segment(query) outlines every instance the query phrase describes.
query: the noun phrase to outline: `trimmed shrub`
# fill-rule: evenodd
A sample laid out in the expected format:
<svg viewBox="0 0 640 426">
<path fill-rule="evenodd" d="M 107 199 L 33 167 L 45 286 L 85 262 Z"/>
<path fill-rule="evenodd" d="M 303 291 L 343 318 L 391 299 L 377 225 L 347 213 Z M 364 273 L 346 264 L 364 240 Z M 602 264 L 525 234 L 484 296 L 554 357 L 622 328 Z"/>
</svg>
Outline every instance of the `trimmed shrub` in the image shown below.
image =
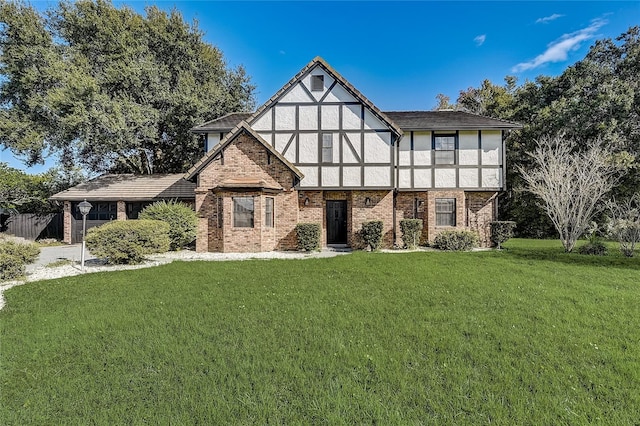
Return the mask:
<svg viewBox="0 0 640 426">
<path fill-rule="evenodd" d="M 86 237 L 86 243 L 88 248 L 94 256 L 105 259 L 110 264 L 129 264 L 140 263 L 146 255 L 165 252 L 169 250 L 170 243 L 169 236 L 169 224 L 163 221 L 155 220 L 130 220 L 128 221 L 114 221 L 89 230 Z"/>
<path fill-rule="evenodd" d="M 320 249 L 321 225 L 318 223 L 300 223 L 296 225 L 296 230 L 298 246 L 298 250 L 309 251 L 314 251 Z"/>
<path fill-rule="evenodd" d="M 197 231 L 197 215 L 193 209 L 185 203 L 172 201 L 168 202 L 163 200 L 153 203 L 140 212 L 139 219 L 161 220 L 169 224 L 170 250 L 178 250 L 186 246 L 195 240 Z"/>
<path fill-rule="evenodd" d="M 490 223 L 490 231 L 491 235 L 490 238 L 493 243 L 496 244 L 498 249 L 501 249 L 501 245 L 509 239 L 513 237 L 514 233 L 514 230 L 516 226 L 516 222 L 512 221 L 494 221 Z"/>
<path fill-rule="evenodd" d="M 588 243 L 578 248 L 578 253 L 585 255 L 593 255 L 602 256 L 607 255 L 607 248 L 605 244 L 601 241 L 589 241 Z"/>
<path fill-rule="evenodd" d="M 0 244 L 0 280 L 5 280 L 14 279 L 24 275 L 26 265 L 35 261 L 38 257 L 40 250 L 37 244 L 28 242 L 2 241 Z"/>
<path fill-rule="evenodd" d="M 361 232 L 361 236 L 366 246 L 372 251 L 378 250 L 380 246 L 382 241 L 383 223 L 382 221 L 369 221 L 367 222 L 363 222 Z"/>
<path fill-rule="evenodd" d="M 423 221 L 420 219 L 404 219 L 400 221 L 400 227 L 402 235 L 402 240 L 404 244 L 405 248 L 411 249 L 415 249 L 419 242 L 423 227 Z"/>
<path fill-rule="evenodd" d="M 433 243 L 433 247 L 441 250 L 454 251 L 466 251 L 478 246 L 479 238 L 476 232 L 465 230 L 456 231 L 455 229 L 442 232 L 435 237 Z"/>
</svg>

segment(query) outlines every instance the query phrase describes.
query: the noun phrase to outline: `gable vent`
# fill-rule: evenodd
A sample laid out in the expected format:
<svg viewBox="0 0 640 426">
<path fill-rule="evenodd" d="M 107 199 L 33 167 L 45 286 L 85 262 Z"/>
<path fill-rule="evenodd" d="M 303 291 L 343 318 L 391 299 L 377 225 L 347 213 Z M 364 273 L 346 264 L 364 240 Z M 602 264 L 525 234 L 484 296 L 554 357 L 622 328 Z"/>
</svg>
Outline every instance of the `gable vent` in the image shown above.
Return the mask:
<svg viewBox="0 0 640 426">
<path fill-rule="evenodd" d="M 324 75 L 312 75 L 311 78 L 311 90 L 314 91 L 320 91 L 324 90 Z"/>
</svg>

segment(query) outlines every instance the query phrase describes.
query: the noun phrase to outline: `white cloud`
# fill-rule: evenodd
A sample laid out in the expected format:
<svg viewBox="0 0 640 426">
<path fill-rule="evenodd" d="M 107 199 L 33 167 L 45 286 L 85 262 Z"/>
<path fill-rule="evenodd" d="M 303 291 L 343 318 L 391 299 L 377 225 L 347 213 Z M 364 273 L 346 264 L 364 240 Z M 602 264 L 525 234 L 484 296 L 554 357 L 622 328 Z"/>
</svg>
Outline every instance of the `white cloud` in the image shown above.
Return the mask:
<svg viewBox="0 0 640 426">
<path fill-rule="evenodd" d="M 486 35 L 484 34 L 480 35 L 479 35 L 474 38 L 474 42 L 475 42 L 477 46 L 481 46 L 485 41 L 486 39 Z"/>
<path fill-rule="evenodd" d="M 547 23 L 555 20 L 561 17 L 566 16 L 561 14 L 555 14 L 555 13 L 551 15 L 546 17 L 540 18 L 535 21 L 535 23 Z"/>
<path fill-rule="evenodd" d="M 546 50 L 531 61 L 520 63 L 516 65 L 512 68 L 512 72 L 521 72 L 537 68 L 547 63 L 567 61 L 569 51 L 574 51 L 580 48 L 582 42 L 594 38 L 598 30 L 609 22 L 603 19 L 595 19 L 589 26 L 573 33 L 565 34 L 548 45 Z"/>
</svg>

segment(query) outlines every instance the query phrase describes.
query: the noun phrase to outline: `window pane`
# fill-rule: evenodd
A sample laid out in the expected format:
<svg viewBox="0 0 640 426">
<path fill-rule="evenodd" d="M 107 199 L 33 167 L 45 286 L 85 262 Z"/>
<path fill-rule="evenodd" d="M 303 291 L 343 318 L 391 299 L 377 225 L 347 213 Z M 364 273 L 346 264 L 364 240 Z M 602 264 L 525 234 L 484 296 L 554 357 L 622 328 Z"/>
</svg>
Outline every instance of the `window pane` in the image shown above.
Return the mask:
<svg viewBox="0 0 640 426">
<path fill-rule="evenodd" d="M 436 136 L 435 139 L 435 149 L 438 150 L 455 150 L 455 136 Z"/>
<path fill-rule="evenodd" d="M 456 226 L 456 200 L 452 198 L 450 199 L 436 199 L 435 207 L 436 213 L 436 226 Z"/>
<path fill-rule="evenodd" d="M 273 227 L 274 225 L 274 219 L 273 210 L 274 202 L 274 198 L 268 196 L 265 200 L 265 227 Z"/>
<path fill-rule="evenodd" d="M 329 163 L 333 162 L 333 134 L 327 133 L 322 134 L 322 163 Z"/>
<path fill-rule="evenodd" d="M 254 227 L 254 201 L 252 197 L 233 197 L 234 213 L 234 227 Z"/>
<path fill-rule="evenodd" d="M 455 164 L 455 151 L 435 151 L 435 163 L 438 164 Z"/>
</svg>

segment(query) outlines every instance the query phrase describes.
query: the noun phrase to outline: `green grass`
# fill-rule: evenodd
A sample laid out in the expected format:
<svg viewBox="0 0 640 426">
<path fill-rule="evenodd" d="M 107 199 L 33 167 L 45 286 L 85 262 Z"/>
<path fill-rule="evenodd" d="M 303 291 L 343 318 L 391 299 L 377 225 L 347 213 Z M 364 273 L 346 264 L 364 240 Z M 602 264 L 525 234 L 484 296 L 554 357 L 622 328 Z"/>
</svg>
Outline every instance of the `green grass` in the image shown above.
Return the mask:
<svg viewBox="0 0 640 426">
<path fill-rule="evenodd" d="M 512 240 L 502 252 L 452 253 L 417 252 L 404 254 L 358 253 L 329 259 L 226 262 L 180 262 L 149 269 L 94 274 L 25 285 L 6 291 L 7 306 L 0 313 L 0 424 L 436 424 L 637 424 L 640 414 L 640 259 L 619 256 L 593 257 L 563 253 L 558 241 Z"/>
</svg>

